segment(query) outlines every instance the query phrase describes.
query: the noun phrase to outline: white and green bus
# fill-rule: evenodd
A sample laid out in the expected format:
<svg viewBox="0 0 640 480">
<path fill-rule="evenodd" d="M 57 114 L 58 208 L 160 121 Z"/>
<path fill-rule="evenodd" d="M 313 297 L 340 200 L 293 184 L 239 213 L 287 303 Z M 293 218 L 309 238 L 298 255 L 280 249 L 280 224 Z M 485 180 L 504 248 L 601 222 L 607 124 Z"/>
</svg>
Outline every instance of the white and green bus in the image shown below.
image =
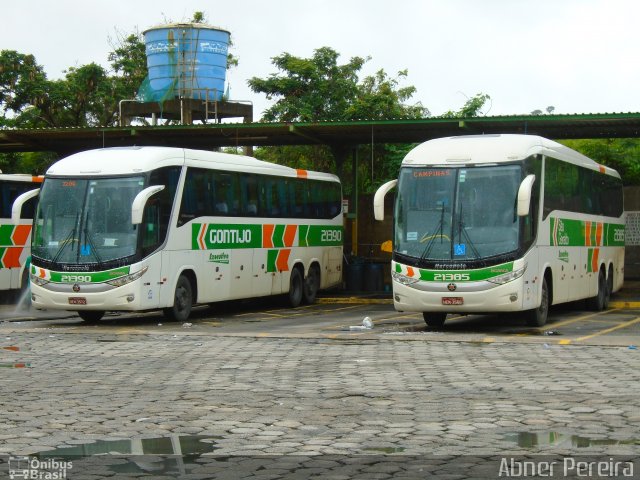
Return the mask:
<svg viewBox="0 0 640 480">
<path fill-rule="evenodd" d="M 448 314 L 524 312 L 528 325 L 539 326 L 545 325 L 550 305 L 584 299 L 596 310 L 606 309 L 610 294 L 621 288 L 624 277 L 624 222 L 622 182 L 618 173 L 560 144 L 537 136 L 521 135 L 486 135 L 443 138 L 429 141 L 414 148 L 404 157 L 398 179 L 381 186 L 374 198 L 375 218 L 382 221 L 384 215 L 384 196 L 397 185 L 394 213 L 392 268 L 394 306 L 399 311 L 422 312 L 427 326 L 442 327 Z"/>
<path fill-rule="evenodd" d="M 129 147 L 87 151 L 64 158 L 51 166 L 46 173 L 34 222 L 31 273 L 32 305 L 39 309 L 76 310 L 84 320 L 98 321 L 106 311 L 140 311 L 162 309 L 169 318 L 182 321 L 188 318 L 193 305 L 227 300 L 282 294 L 288 294 L 291 305 L 314 302 L 318 290 L 340 284 L 342 275 L 343 216 L 341 210 L 341 185 L 335 175 L 294 169 L 257 160 L 246 156 L 164 147 Z"/>
<path fill-rule="evenodd" d="M 20 291 L 28 286 L 28 267 L 30 255 L 30 248 L 32 221 L 38 198 L 27 193 L 38 188 L 42 182 L 42 177 L 23 174 L 0 174 L 0 291 L 6 292 L 10 290 Z M 14 223 L 12 219 L 12 209 L 14 201 L 23 195 L 23 201 L 22 219 Z"/>
</svg>

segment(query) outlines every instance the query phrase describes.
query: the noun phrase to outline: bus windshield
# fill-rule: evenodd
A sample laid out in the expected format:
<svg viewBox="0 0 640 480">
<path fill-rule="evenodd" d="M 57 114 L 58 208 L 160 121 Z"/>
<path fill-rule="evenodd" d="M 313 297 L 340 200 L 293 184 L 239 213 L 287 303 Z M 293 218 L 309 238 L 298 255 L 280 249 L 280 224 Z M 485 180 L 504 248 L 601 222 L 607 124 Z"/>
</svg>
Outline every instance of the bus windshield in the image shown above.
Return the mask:
<svg viewBox="0 0 640 480">
<path fill-rule="evenodd" d="M 59 264 L 99 264 L 129 257 L 137 253 L 139 228 L 131 223 L 131 205 L 134 198 L 145 186 L 145 176 L 101 178 L 86 179 L 80 178 L 48 178 L 42 188 L 36 215 L 32 254 L 43 260 Z"/>
<path fill-rule="evenodd" d="M 405 167 L 400 172 L 395 209 L 396 223 L 394 249 L 396 253 L 426 261 L 473 261 L 503 255 L 517 250 L 519 245 L 519 221 L 515 210 L 518 189 L 522 178 L 521 165 L 444 168 Z"/>
</svg>

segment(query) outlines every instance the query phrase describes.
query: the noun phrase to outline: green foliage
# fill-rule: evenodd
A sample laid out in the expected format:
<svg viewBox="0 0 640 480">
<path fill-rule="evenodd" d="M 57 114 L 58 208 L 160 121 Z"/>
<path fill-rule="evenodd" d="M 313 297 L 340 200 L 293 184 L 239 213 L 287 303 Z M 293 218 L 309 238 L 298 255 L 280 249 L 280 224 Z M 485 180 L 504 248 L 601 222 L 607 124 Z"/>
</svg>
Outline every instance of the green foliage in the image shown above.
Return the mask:
<svg viewBox="0 0 640 480">
<path fill-rule="evenodd" d="M 0 127 L 17 128 L 46 128 L 112 126 L 118 124 L 119 100 L 134 98 L 147 73 L 145 47 L 142 35 L 137 31 L 127 35 L 118 34 L 116 40 L 108 39 L 113 49 L 108 56 L 110 71 L 95 63 L 69 68 L 62 79 L 49 80 L 42 66 L 38 65 L 34 56 L 11 50 L 0 50 Z M 6 172 L 20 172 L 41 173 L 56 156 L 46 153 L 21 154 L 0 154 L 0 169 Z M 207 20 L 202 12 L 194 12 L 192 22 L 203 23 Z M 237 64 L 237 59 L 231 58 L 230 62 Z"/>
<path fill-rule="evenodd" d="M 397 77 L 391 77 L 382 69 L 360 80 L 359 73 L 369 57 L 353 57 L 345 64 L 338 64 L 339 54 L 330 47 L 323 47 L 314 51 L 312 58 L 300 58 L 285 52 L 271 60 L 280 72 L 265 78 L 252 77 L 247 83 L 255 93 L 264 93 L 269 100 L 275 100 L 274 104 L 264 112 L 263 121 L 292 122 L 347 121 L 365 119 L 387 119 L 420 118 L 429 116 L 429 111 L 419 103 L 407 104 L 416 91 L 414 86 L 401 87 L 408 74 L 406 70 L 398 72 Z M 354 154 L 343 146 L 328 146 L 263 147 L 257 150 L 256 154 L 259 158 L 293 167 L 335 172 L 341 175 L 346 192 L 350 191 L 353 182 L 352 173 L 341 171 L 342 160 Z M 375 188 L 376 184 L 396 175 L 399 164 L 407 149 L 407 146 L 361 145 L 357 153 L 360 160 L 358 175 L 359 188 L 367 191 Z"/>
<path fill-rule="evenodd" d="M 252 77 L 247 83 L 255 93 L 264 93 L 269 100 L 275 100 L 274 104 L 264 112 L 262 121 L 292 122 L 343 121 L 359 119 L 402 118 L 419 118 L 430 114 L 419 103 L 411 106 L 403 104 L 416 92 L 414 86 L 399 88 L 400 81 L 406 78 L 407 71 L 401 71 L 396 78 L 391 78 L 382 70 L 360 82 L 358 74 L 369 58 L 353 57 L 345 64 L 338 64 L 339 53 L 329 47 L 323 47 L 315 50 L 312 58 L 301 58 L 285 53 L 272 58 L 272 62 L 281 73 L 271 75 L 267 78 Z"/>
<path fill-rule="evenodd" d="M 134 98 L 138 89 L 147 75 L 146 54 L 144 41 L 142 35 L 137 31 L 126 36 L 119 35 L 117 41 L 112 45 L 113 51 L 108 54 L 108 59 L 114 72 L 113 79 L 117 100 Z"/>
<path fill-rule="evenodd" d="M 195 11 L 192 17 L 191 22 L 192 23 L 206 23 L 207 21 L 205 13 L 201 11 Z"/>
<path fill-rule="evenodd" d="M 619 172 L 625 185 L 640 185 L 640 139 L 636 138 L 622 138 L 620 139 L 594 139 L 572 140 L 565 140 L 561 142 L 567 146 L 583 154 L 597 162 L 615 169 Z"/>
<path fill-rule="evenodd" d="M 486 102 L 490 100 L 490 96 L 482 93 L 478 93 L 474 97 L 468 98 L 462 108 L 455 112 L 450 110 L 441 116 L 445 118 L 465 118 L 476 117 L 482 114 L 481 110 L 485 106 Z"/>
</svg>

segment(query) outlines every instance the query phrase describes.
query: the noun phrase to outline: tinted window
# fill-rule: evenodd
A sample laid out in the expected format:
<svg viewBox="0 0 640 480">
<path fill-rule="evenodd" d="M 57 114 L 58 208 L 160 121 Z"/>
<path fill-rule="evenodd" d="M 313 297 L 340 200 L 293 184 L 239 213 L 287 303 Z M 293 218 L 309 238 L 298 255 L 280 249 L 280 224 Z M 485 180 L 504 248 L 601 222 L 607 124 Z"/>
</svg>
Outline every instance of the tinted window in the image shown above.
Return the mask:
<svg viewBox="0 0 640 480">
<path fill-rule="evenodd" d="M 194 168 L 189 168 L 187 172 L 178 222 L 178 227 L 195 218 L 206 216 L 227 216 L 281 218 L 333 218 L 341 212 L 341 184 L 333 182 L 230 172 L 224 172 Z"/>
<path fill-rule="evenodd" d="M 544 219 L 554 210 L 561 210 L 579 213 L 619 217 L 623 211 L 623 191 L 621 179 L 589 169 L 547 157 L 545 161 L 545 178 Z"/>
</svg>

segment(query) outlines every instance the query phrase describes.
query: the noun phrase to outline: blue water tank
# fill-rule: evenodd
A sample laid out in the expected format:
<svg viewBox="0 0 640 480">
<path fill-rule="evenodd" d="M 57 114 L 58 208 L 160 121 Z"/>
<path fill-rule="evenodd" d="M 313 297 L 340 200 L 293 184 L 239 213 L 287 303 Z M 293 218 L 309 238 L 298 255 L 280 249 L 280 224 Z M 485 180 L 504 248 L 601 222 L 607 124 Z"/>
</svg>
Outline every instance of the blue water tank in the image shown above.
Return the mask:
<svg viewBox="0 0 640 480">
<path fill-rule="evenodd" d="M 224 93 L 224 86 L 226 77 L 227 57 L 230 35 L 228 31 L 202 24 L 182 23 L 153 27 L 143 32 L 146 50 L 148 73 L 148 86 L 154 99 L 186 98 L 216 100 L 220 100 Z"/>
</svg>

